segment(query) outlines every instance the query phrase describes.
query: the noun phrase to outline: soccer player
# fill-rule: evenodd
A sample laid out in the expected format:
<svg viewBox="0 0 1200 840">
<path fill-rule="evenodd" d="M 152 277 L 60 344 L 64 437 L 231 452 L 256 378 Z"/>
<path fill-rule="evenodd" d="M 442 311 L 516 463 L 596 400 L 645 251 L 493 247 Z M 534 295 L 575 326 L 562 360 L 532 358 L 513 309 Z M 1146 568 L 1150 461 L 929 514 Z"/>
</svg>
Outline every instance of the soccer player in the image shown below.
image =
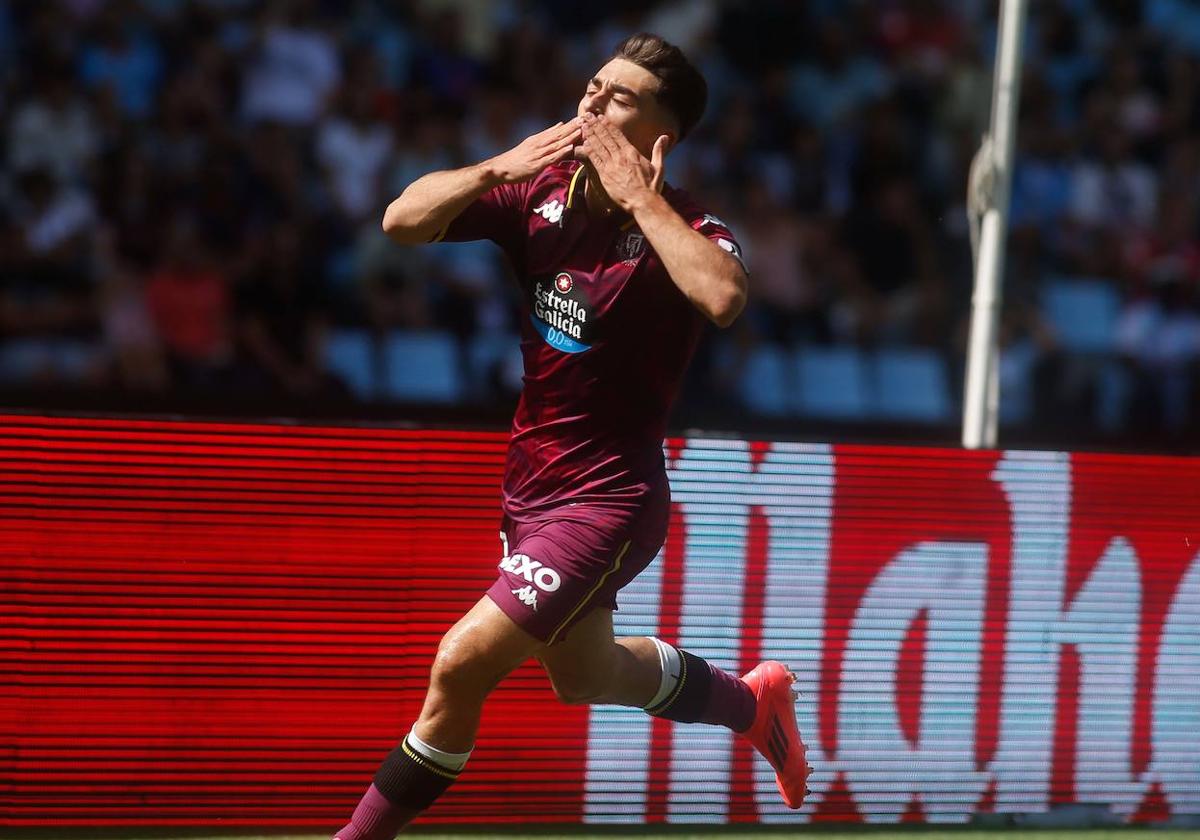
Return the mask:
<svg viewBox="0 0 1200 840">
<path fill-rule="evenodd" d="M 785 804 L 798 809 L 805 795 L 808 767 L 796 724 L 791 672 L 779 662 L 765 661 L 740 679 L 656 638 L 614 638 L 612 618 L 617 592 L 651 562 L 665 540 L 670 502 L 662 447 L 667 417 L 706 318 L 724 328 L 736 318 L 745 303 L 747 277 L 736 241 L 725 223 L 664 182 L 664 157 L 699 121 L 707 98 L 706 82 L 679 49 L 655 35 L 641 34 L 627 38 L 588 83 L 573 120 L 552 126 L 492 159 L 459 170 L 430 173 L 411 184 L 386 210 L 382 226 L 393 240 L 405 244 L 490 238 L 504 250 L 516 271 L 525 305 L 522 339 L 524 389 L 514 418 L 503 483 L 502 557 L 495 584 L 441 639 L 420 717 L 382 764 L 339 840 L 388 840 L 451 785 L 471 756 L 483 703 L 496 685 L 529 657 L 537 657 L 562 702 L 630 705 L 673 721 L 718 724 L 746 736 L 774 767 Z"/>
</svg>

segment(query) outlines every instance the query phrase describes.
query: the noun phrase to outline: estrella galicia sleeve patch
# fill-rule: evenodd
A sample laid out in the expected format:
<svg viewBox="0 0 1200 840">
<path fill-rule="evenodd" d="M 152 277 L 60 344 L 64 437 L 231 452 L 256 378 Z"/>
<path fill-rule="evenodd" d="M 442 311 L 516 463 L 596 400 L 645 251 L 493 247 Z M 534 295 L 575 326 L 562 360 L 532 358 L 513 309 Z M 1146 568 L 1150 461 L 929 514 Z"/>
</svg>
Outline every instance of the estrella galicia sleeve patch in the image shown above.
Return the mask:
<svg viewBox="0 0 1200 840">
<path fill-rule="evenodd" d="M 567 353 L 578 353 L 590 350 L 594 328 L 593 308 L 584 291 L 568 272 L 560 272 L 555 275 L 535 278 L 531 286 L 530 317 L 535 329 L 550 346 Z"/>
</svg>

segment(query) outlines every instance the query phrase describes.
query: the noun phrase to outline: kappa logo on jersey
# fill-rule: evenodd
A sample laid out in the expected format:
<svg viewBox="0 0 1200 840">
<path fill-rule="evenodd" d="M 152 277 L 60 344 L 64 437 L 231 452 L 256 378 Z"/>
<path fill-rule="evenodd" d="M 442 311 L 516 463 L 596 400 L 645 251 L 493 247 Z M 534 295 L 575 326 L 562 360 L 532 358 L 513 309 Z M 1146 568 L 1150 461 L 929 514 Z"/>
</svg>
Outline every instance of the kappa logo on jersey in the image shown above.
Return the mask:
<svg viewBox="0 0 1200 840">
<path fill-rule="evenodd" d="M 705 213 L 702 218 L 701 222 L 696 229 L 701 230 L 706 226 L 710 224 L 719 226 L 728 229 L 728 225 L 719 218 L 714 215 Z"/>
<path fill-rule="evenodd" d="M 500 570 L 504 571 L 521 578 L 535 585 L 539 589 L 546 592 L 554 592 L 561 586 L 561 579 L 558 572 L 524 554 L 515 554 L 502 559 L 498 566 Z"/>
<path fill-rule="evenodd" d="M 537 609 L 537 591 L 531 585 L 527 585 L 521 588 L 510 590 L 514 595 L 527 606 L 531 607 L 535 612 Z"/>
<path fill-rule="evenodd" d="M 555 287 L 560 293 L 565 294 L 571 291 L 573 285 L 573 281 L 570 274 L 561 271 L 555 278 Z"/>
<path fill-rule="evenodd" d="M 556 199 L 552 199 L 533 209 L 534 215 L 540 215 L 549 222 L 553 224 L 560 224 L 565 208 L 565 206 Z"/>
</svg>

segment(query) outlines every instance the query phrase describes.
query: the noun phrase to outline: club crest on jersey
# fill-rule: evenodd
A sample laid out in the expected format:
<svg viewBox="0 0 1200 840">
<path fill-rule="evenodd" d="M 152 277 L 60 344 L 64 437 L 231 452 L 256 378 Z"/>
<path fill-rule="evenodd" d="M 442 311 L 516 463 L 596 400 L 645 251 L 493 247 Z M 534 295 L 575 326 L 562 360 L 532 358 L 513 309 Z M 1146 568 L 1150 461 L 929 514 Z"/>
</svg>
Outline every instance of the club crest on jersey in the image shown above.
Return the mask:
<svg viewBox="0 0 1200 840">
<path fill-rule="evenodd" d="M 617 244 L 617 254 L 625 263 L 630 263 L 637 259 L 644 251 L 645 243 L 645 238 L 643 234 L 636 232 L 626 232 Z"/>
<path fill-rule="evenodd" d="M 559 272 L 555 275 L 535 279 L 531 288 L 530 317 L 534 328 L 549 345 L 562 352 L 569 353 L 579 353 L 590 349 L 593 317 L 592 305 L 584 290 L 568 272 Z"/>
</svg>

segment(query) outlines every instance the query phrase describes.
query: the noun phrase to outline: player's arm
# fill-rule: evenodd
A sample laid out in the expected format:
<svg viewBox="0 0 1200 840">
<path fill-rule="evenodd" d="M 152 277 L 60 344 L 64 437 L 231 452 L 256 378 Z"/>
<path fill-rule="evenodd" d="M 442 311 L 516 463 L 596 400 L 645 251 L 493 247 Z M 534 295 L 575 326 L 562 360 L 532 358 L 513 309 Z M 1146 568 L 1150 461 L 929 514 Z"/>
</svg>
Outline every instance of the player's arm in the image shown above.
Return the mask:
<svg viewBox="0 0 1200 840">
<path fill-rule="evenodd" d="M 740 261 L 687 223 L 660 194 L 664 174 L 665 136 L 658 138 L 649 162 L 608 121 L 588 114 L 585 118 L 584 140 L 580 152 L 593 166 L 610 198 L 633 217 L 663 263 L 672 280 L 684 294 L 703 314 L 720 327 L 730 326 L 744 308 L 747 292 L 747 274 Z"/>
<path fill-rule="evenodd" d="M 732 324 L 745 306 L 747 294 L 747 274 L 740 261 L 688 224 L 659 193 L 647 190 L 629 208 L 641 230 L 661 260 L 672 280 L 692 303 L 716 325 L 723 328 Z"/>
<path fill-rule="evenodd" d="M 460 169 L 429 173 L 409 185 L 386 209 L 382 223 L 383 230 L 391 239 L 402 244 L 418 244 L 428 242 L 476 200 L 497 186 L 524 182 L 534 177 L 546 167 L 569 157 L 581 138 L 580 122 L 576 119 L 566 123 L 560 123 L 527 138 L 512 149 L 486 161 Z"/>
</svg>

